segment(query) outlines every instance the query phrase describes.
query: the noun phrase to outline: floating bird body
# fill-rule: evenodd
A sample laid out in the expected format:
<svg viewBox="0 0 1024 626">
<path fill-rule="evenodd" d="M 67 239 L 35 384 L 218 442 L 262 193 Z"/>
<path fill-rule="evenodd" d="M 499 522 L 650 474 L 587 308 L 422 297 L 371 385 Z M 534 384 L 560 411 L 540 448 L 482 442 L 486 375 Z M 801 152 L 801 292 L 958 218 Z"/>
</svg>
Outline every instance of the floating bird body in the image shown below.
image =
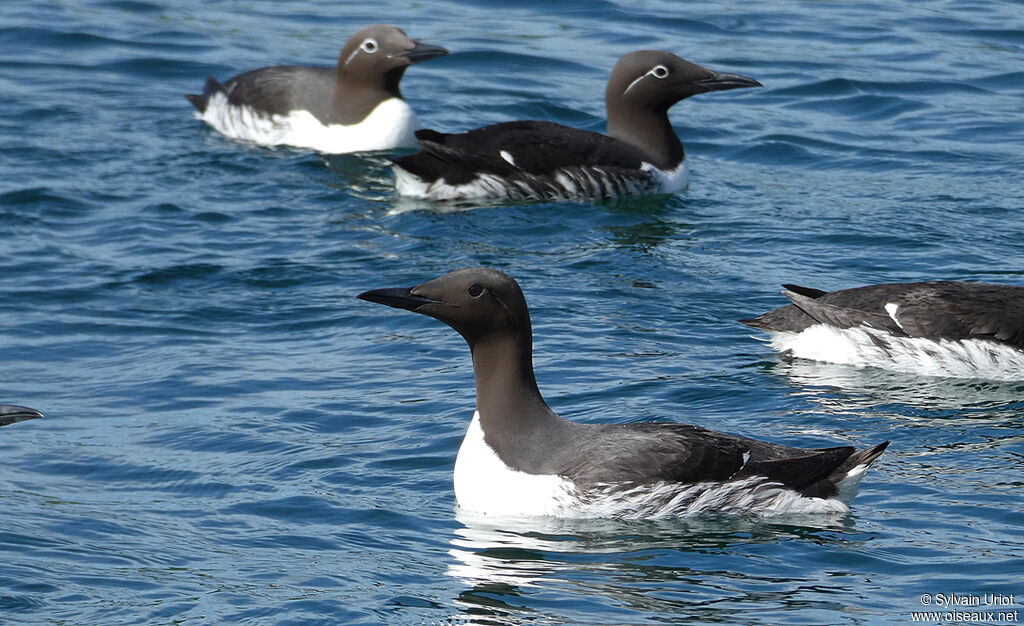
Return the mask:
<svg viewBox="0 0 1024 626">
<path fill-rule="evenodd" d="M 664 423 L 582 424 L 563 419 L 548 407 L 537 386 L 532 365 L 532 333 L 528 309 L 520 287 L 511 277 L 492 269 L 474 268 L 457 271 L 412 288 L 374 290 L 359 295 L 362 299 L 428 315 L 448 324 L 463 336 L 471 348 L 476 385 L 476 409 L 455 463 L 454 486 L 457 501 L 463 509 L 492 515 L 643 518 L 685 515 L 708 512 L 769 514 L 846 513 L 860 478 L 889 442 L 861 451 L 848 446 L 819 449 L 799 449 L 717 432 L 696 426 Z"/>
<path fill-rule="evenodd" d="M 669 52 L 646 50 L 626 54 L 614 67 L 606 89 L 607 133 L 603 134 L 540 121 L 517 121 L 496 124 L 458 134 L 447 134 L 427 129 L 416 132 L 421 151 L 394 159 L 395 186 L 399 195 L 436 200 L 450 200 L 483 198 L 549 200 L 606 199 L 672 193 L 688 185 L 689 167 L 683 146 L 667 118 L 669 108 L 684 98 L 703 92 L 760 86 L 758 82 L 744 76 L 716 72 L 687 61 Z"/>
<path fill-rule="evenodd" d="M 415 146 L 414 132 L 419 126 L 416 116 L 402 96 L 398 84 L 409 65 L 447 54 L 446 49 L 412 41 L 400 30 L 390 25 L 372 25 L 359 30 L 344 44 L 336 67 L 274 66 L 245 72 L 222 84 L 212 77 L 208 79 L 202 94 L 186 95 L 196 108 L 198 117 L 226 136 L 268 146 L 286 145 L 311 149 L 324 153 L 344 153 L 383 150 Z"/>
<path fill-rule="evenodd" d="M 769 332 L 772 347 L 792 357 L 865 367 L 877 367 L 904 372 L 940 376 L 1005 380 L 1024 380 L 1024 287 L 968 282 L 934 281 L 930 282 L 880 284 L 830 292 L 787 284 L 783 293 L 794 303 L 740 322 Z"/>
</svg>

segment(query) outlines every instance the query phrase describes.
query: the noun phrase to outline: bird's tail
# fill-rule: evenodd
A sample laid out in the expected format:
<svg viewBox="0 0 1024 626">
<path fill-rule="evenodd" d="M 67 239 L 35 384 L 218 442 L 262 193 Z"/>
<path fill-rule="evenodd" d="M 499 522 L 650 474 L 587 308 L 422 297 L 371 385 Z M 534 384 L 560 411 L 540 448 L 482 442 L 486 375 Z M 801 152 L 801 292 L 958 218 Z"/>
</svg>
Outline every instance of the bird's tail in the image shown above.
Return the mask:
<svg viewBox="0 0 1024 626">
<path fill-rule="evenodd" d="M 194 105 L 200 114 L 205 113 L 206 108 L 210 97 L 213 93 L 223 90 L 223 85 L 211 76 L 206 81 L 202 94 L 186 94 L 185 98 Z"/>
<path fill-rule="evenodd" d="M 856 495 L 860 481 L 870 466 L 885 450 L 890 442 L 888 440 L 870 448 L 855 452 L 829 475 L 828 480 L 834 484 L 838 493 L 836 497 L 848 505 Z"/>
</svg>

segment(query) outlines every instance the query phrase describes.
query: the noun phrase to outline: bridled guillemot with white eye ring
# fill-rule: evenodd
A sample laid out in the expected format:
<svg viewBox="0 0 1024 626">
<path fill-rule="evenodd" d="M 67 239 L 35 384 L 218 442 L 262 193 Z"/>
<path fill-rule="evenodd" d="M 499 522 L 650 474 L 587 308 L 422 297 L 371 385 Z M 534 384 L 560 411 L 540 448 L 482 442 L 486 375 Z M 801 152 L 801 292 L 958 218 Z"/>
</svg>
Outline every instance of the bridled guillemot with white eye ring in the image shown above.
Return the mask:
<svg viewBox="0 0 1024 626">
<path fill-rule="evenodd" d="M 251 141 L 263 146 L 289 145 L 329 154 L 384 150 L 415 146 L 414 132 L 419 126 L 415 114 L 402 97 L 398 84 L 409 65 L 449 54 L 444 48 L 416 42 L 395 26 L 378 24 L 365 27 L 351 36 L 342 48 L 336 67 L 274 66 L 248 71 L 220 84 L 214 77 L 208 78 L 202 94 L 185 95 L 198 111 L 197 116 L 228 137 Z"/>
<path fill-rule="evenodd" d="M 678 101 L 703 92 L 762 86 L 758 81 L 740 75 L 715 72 L 665 51 L 645 50 L 627 54 L 614 66 L 606 88 L 607 132 L 603 134 L 540 121 L 519 121 L 500 123 L 458 134 L 446 134 L 427 129 L 415 132 L 421 151 L 392 160 L 398 195 L 435 200 L 453 200 L 483 198 L 523 200 L 571 200 L 604 199 L 672 193 L 688 185 L 689 170 L 684 149 L 669 120 L 667 111 Z"/>
</svg>

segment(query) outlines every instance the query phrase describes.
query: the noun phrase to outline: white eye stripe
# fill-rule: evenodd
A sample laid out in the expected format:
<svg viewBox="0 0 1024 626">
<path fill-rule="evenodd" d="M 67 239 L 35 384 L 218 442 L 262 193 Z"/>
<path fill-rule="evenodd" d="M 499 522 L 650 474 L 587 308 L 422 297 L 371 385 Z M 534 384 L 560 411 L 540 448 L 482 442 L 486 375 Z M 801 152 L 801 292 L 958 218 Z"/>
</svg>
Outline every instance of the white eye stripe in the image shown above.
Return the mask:
<svg viewBox="0 0 1024 626">
<path fill-rule="evenodd" d="M 347 66 L 355 56 L 361 52 L 365 52 L 372 54 L 376 52 L 379 46 L 375 39 L 371 38 L 367 38 L 361 43 L 359 47 L 350 54 L 344 62 L 343 67 L 347 67 Z"/>
<path fill-rule="evenodd" d="M 649 76 L 653 76 L 659 79 L 664 79 L 669 75 L 669 71 L 667 67 L 663 65 L 658 65 L 647 72 L 630 83 L 629 85 L 623 93 L 623 96 L 631 90 L 638 82 Z"/>
</svg>

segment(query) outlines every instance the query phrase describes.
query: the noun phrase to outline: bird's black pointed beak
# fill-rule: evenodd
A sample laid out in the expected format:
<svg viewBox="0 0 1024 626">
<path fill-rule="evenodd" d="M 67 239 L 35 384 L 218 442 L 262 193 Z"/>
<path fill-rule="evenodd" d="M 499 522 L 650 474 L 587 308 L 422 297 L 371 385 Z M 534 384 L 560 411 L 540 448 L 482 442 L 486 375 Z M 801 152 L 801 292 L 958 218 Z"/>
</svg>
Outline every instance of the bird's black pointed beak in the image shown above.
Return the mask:
<svg viewBox="0 0 1024 626">
<path fill-rule="evenodd" d="M 411 64 L 418 63 L 449 54 L 448 50 L 442 47 L 418 42 L 414 42 L 414 47 L 409 50 L 396 54 L 393 56 L 407 58 Z"/>
<path fill-rule="evenodd" d="M 0 426 L 11 424 L 17 422 L 33 419 L 42 418 L 43 414 L 37 410 L 22 406 L 12 405 L 0 405 Z"/>
<path fill-rule="evenodd" d="M 742 75 L 736 74 L 714 72 L 711 76 L 694 82 L 694 84 L 702 87 L 706 91 L 728 90 L 737 88 L 762 87 L 763 85 L 756 80 Z"/>
<path fill-rule="evenodd" d="M 357 298 L 376 303 L 407 310 L 417 312 L 420 307 L 426 304 L 438 303 L 438 301 L 427 298 L 411 293 L 415 287 L 409 288 L 387 288 L 367 291 L 356 296 Z"/>
</svg>

